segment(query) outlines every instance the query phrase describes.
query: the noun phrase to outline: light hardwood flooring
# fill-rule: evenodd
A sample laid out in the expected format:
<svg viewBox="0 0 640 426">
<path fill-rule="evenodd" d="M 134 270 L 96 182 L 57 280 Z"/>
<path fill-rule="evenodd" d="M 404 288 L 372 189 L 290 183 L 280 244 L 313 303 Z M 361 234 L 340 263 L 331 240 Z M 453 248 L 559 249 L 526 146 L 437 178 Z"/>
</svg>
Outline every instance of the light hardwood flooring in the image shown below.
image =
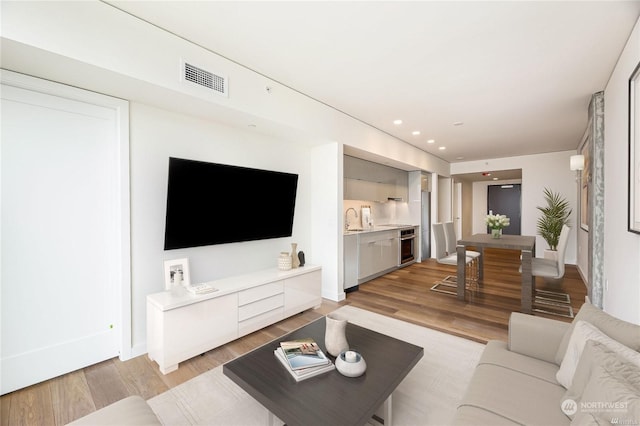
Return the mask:
<svg viewBox="0 0 640 426">
<path fill-rule="evenodd" d="M 485 252 L 485 276 L 482 286 L 467 291 L 467 302 L 458 301 L 454 296 L 429 290 L 434 282 L 449 274 L 455 274 L 455 267 L 440 265 L 430 260 L 403 268 L 361 285 L 359 290 L 347 294 L 347 299 L 339 303 L 325 300 L 319 309 L 307 311 L 256 332 L 182 363 L 177 371 L 166 375 L 160 373 L 156 364 L 142 356 L 123 362 L 115 358 L 0 397 L 0 425 L 62 425 L 130 395 L 140 395 L 147 400 L 196 376 L 326 314 L 346 304 L 413 323 L 482 342 L 492 339 L 506 340 L 509 314 L 520 309 L 520 281 L 518 252 L 488 248 Z M 575 266 L 568 265 L 564 279 L 557 284 L 538 279 L 537 288 L 558 288 L 570 294 L 576 313 L 586 296 L 586 288 Z M 557 316 L 547 316 L 556 319 L 571 321 Z"/>
</svg>

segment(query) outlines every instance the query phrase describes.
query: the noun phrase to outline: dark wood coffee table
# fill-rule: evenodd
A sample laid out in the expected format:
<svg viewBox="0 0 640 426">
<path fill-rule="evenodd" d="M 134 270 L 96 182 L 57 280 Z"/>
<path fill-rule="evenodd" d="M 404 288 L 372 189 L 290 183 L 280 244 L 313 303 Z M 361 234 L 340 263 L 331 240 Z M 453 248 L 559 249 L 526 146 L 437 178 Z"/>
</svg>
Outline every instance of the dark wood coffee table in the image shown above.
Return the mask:
<svg viewBox="0 0 640 426">
<path fill-rule="evenodd" d="M 273 352 L 282 341 L 313 337 L 326 353 L 324 343 L 325 321 L 324 317 L 309 324 L 223 365 L 223 373 L 264 406 L 269 412 L 268 421 L 273 421 L 273 414 L 290 426 L 335 425 L 363 425 L 371 419 L 378 408 L 384 407 L 384 426 L 392 424 L 391 397 L 394 390 L 423 356 L 423 348 L 350 323 L 347 325 L 346 334 L 351 349 L 361 353 L 367 364 L 365 375 L 355 378 L 344 377 L 336 370 L 298 382 L 294 380 L 275 357 Z"/>
</svg>

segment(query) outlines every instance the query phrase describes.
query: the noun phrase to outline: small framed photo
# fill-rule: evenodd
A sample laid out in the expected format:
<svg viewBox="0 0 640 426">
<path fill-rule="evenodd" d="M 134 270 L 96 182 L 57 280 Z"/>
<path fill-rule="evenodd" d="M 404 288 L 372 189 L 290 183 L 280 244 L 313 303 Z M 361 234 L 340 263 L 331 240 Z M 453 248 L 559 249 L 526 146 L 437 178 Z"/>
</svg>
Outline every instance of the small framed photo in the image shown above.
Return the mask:
<svg viewBox="0 0 640 426">
<path fill-rule="evenodd" d="M 170 290 L 174 284 L 184 285 L 185 287 L 191 285 L 190 278 L 189 265 L 188 258 L 184 258 L 182 259 L 168 260 L 164 261 L 165 285 L 165 290 Z"/>
</svg>

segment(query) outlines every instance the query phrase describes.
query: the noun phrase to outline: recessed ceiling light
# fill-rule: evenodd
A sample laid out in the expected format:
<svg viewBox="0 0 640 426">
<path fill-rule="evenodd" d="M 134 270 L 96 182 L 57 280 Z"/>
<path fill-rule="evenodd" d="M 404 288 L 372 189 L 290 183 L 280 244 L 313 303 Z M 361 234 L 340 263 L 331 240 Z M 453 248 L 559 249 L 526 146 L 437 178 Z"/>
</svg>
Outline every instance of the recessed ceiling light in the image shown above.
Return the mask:
<svg viewBox="0 0 640 426">
<path fill-rule="evenodd" d="M 456 160 L 462 160 L 465 158 L 461 156 L 458 157 L 456 157 Z"/>
<path fill-rule="evenodd" d="M 441 146 L 440 145 L 439 150 L 446 150 L 446 147 L 445 146 Z"/>
<path fill-rule="evenodd" d="M 417 136 L 421 134 L 421 132 L 416 130 L 417 131 L 413 131 L 412 134 L 415 136 Z"/>
<path fill-rule="evenodd" d="M 495 181 L 499 179 L 497 177 L 493 177 L 493 178 L 491 179 Z"/>
<path fill-rule="evenodd" d="M 435 140 L 434 139 L 431 139 L 427 140 L 428 145 L 429 144 L 431 144 L 435 143 Z"/>
<path fill-rule="evenodd" d="M 465 124 L 461 121 L 456 121 L 458 122 L 454 122 L 453 125 L 456 126 L 461 126 Z"/>
<path fill-rule="evenodd" d="M 397 119 L 393 121 L 393 124 L 396 125 L 400 125 L 402 124 L 402 120 L 398 119 Z"/>
</svg>

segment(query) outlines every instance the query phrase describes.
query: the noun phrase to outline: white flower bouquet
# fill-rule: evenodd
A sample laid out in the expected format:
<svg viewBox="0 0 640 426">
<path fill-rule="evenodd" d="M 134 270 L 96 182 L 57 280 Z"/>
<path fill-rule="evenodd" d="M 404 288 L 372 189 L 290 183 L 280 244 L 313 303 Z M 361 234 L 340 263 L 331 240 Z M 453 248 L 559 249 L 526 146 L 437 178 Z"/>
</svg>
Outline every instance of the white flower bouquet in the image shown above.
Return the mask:
<svg viewBox="0 0 640 426">
<path fill-rule="evenodd" d="M 486 226 L 492 229 L 502 229 L 510 225 L 510 219 L 506 215 L 502 215 L 496 214 L 497 215 L 488 214 L 485 219 Z"/>
</svg>

